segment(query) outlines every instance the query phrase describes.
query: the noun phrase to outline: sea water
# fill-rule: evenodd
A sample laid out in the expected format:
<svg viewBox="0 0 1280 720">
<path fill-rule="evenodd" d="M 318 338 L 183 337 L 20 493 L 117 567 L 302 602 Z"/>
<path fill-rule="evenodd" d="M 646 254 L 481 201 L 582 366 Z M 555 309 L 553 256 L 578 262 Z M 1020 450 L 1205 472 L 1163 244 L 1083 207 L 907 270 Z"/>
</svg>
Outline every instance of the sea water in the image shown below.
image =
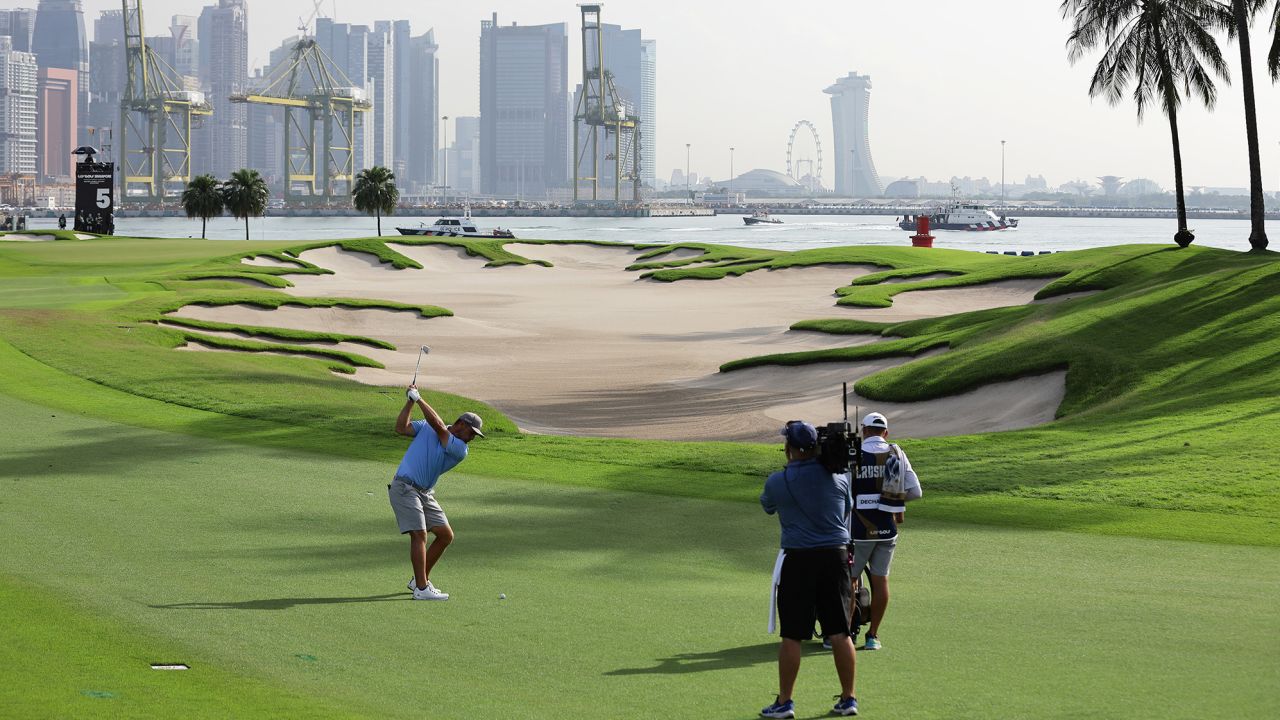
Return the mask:
<svg viewBox="0 0 1280 720">
<path fill-rule="evenodd" d="M 851 245 L 908 246 L 910 233 L 898 229 L 896 216 L 778 215 L 783 224 L 746 226 L 740 214 L 690 218 L 553 218 L 531 217 L 476 218 L 480 229 L 500 227 L 512 230 L 518 239 L 587 240 L 663 245 L 692 242 L 770 249 L 795 250 Z M 1167 219 L 1099 218 L 1026 218 L 1017 229 L 986 232 L 936 231 L 935 247 L 981 251 L 1059 251 L 1133 243 L 1171 244 L 1177 224 Z M 313 218 L 303 217 L 265 217 L 249 221 L 250 240 L 322 240 L 376 235 L 376 221 L 370 217 Z M 1216 219 L 1190 221 L 1198 245 L 1246 251 L 1250 226 L 1248 220 Z M 150 237 L 200 237 L 200 221 L 181 218 L 122 218 L 117 221 L 117 234 Z M 209 222 L 208 235 L 211 239 L 244 239 L 244 221 L 220 217 Z M 382 234 L 396 236 L 396 226 L 411 227 L 433 222 L 437 216 L 396 216 L 382 218 Z M 1268 230 L 1274 248 L 1280 248 L 1280 223 L 1272 222 Z M 32 228 L 55 227 L 55 220 L 32 220 Z"/>
</svg>

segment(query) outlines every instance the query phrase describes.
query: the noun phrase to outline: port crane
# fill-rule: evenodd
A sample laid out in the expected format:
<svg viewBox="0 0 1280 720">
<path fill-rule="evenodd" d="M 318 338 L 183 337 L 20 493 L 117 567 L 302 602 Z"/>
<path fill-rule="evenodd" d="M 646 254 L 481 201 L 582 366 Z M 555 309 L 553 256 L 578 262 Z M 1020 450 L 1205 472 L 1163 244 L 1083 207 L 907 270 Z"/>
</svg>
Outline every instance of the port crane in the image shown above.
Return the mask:
<svg viewBox="0 0 1280 720">
<path fill-rule="evenodd" d="M 269 71 L 259 86 L 244 94 L 230 96 L 230 102 L 262 105 L 283 108 L 283 144 L 285 176 L 284 198 L 287 202 L 321 204 L 349 195 L 355 175 L 355 151 L 358 134 L 357 117 L 372 110 L 372 105 L 363 88 L 352 83 L 323 51 L 314 36 L 310 26 L 321 6 L 321 0 L 313 0 L 315 9 L 308 20 L 300 21 L 301 38 L 296 42 L 289 56 Z"/>
<path fill-rule="evenodd" d="M 126 85 L 121 104 L 120 143 L 122 202 L 158 203 L 177 194 L 191 178 L 191 133 L 213 109 L 203 93 L 185 90 L 177 73 L 146 43 L 141 0 L 122 0 L 126 58 Z"/>
<path fill-rule="evenodd" d="M 575 203 L 580 200 L 579 187 L 581 182 L 590 181 L 591 192 L 590 201 L 599 201 L 601 133 L 606 144 L 612 139 L 615 148 L 603 158 L 614 162 L 613 203 L 620 203 L 622 182 L 629 179 L 633 186 L 633 201 L 640 202 L 641 167 L 640 162 L 642 136 L 639 116 L 629 112 L 620 98 L 612 74 L 606 68 L 600 4 L 581 4 L 583 65 L 584 75 L 574 117 L 573 133 L 574 165 L 573 195 Z"/>
</svg>

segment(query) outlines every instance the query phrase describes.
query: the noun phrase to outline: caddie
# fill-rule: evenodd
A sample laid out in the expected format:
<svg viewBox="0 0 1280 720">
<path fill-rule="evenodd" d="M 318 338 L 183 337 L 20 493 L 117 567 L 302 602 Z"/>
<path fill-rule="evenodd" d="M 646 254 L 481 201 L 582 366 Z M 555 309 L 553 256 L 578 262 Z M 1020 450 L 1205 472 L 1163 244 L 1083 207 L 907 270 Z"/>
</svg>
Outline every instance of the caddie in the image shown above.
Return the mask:
<svg viewBox="0 0 1280 720">
<path fill-rule="evenodd" d="M 879 639 L 879 630 L 889 602 L 889 572 L 907 502 L 922 497 L 922 488 L 909 460 L 899 446 L 888 442 L 889 427 L 886 416 L 876 411 L 866 415 L 861 422 L 862 460 L 857 477 L 853 479 L 854 510 L 850 517 L 850 532 L 853 542 L 853 558 L 852 579 L 858 579 L 866 567 L 870 576 L 872 599 L 869 628 L 865 638 L 863 650 L 879 650 L 883 647 Z"/>
</svg>

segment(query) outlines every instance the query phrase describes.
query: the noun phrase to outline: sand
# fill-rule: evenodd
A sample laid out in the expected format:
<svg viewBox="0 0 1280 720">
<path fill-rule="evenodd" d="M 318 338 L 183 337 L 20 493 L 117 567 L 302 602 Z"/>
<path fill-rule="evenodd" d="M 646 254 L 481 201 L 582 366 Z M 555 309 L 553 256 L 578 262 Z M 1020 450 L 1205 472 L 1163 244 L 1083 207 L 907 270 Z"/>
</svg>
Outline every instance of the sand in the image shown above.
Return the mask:
<svg viewBox="0 0 1280 720">
<path fill-rule="evenodd" d="M 301 268 L 301 264 L 293 262 L 284 261 L 274 257 L 265 255 L 260 255 L 249 258 L 242 258 L 240 263 L 249 265 L 269 267 Z"/>
<path fill-rule="evenodd" d="M 290 275 L 294 295 L 374 298 L 448 307 L 455 317 L 426 319 L 409 312 L 365 309 L 283 307 L 270 311 L 247 306 L 187 307 L 176 313 L 191 318 L 372 336 L 398 345 L 400 352 L 347 344 L 338 346 L 384 362 L 386 370 L 358 368 L 354 380 L 377 385 L 403 385 L 412 373 L 420 343 L 433 347 L 420 379 L 422 385 L 483 400 L 503 410 L 529 431 L 603 436 L 698 440 L 772 440 L 781 421 L 802 417 L 818 423 L 839 419 L 839 385 L 909 360 L 904 358 L 856 363 L 826 363 L 792 368 L 766 367 L 719 374 L 722 362 L 758 355 L 839 347 L 879 341 L 875 336 L 842 337 L 787 329 L 796 320 L 825 317 L 909 319 L 1028 302 L 1048 280 L 1006 282 L 983 287 L 905 293 L 895 297 L 895 307 L 881 311 L 836 306 L 834 290 L 878 268 L 849 265 L 758 271 L 717 281 L 652 282 L 625 270 L 643 252 L 624 246 L 514 244 L 507 247 L 518 255 L 555 264 L 485 268 L 485 260 L 455 248 L 393 244 L 393 248 L 423 264 L 425 269 L 397 271 L 370 255 L 330 247 L 304 252 L 304 260 L 335 271 L 335 275 Z M 1051 421 L 1064 392 L 1063 372 L 982 388 L 967 395 L 911 405 L 873 404 L 890 415 L 896 435 L 918 437 L 1027 427 Z M 855 398 L 865 412 L 872 404 Z"/>
<path fill-rule="evenodd" d="M 56 236 L 52 235 L 17 233 L 10 232 L 0 235 L 0 241 L 37 242 L 44 242 L 58 240 Z M 81 240 L 87 240 L 95 238 L 97 236 L 81 233 L 73 233 L 74 237 Z"/>
</svg>

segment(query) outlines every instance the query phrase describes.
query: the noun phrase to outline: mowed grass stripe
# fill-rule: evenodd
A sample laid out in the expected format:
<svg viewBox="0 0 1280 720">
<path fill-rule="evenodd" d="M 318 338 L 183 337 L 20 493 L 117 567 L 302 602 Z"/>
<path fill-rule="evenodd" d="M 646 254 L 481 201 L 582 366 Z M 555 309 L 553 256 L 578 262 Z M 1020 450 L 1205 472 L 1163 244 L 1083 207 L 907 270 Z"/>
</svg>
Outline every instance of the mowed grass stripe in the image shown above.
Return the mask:
<svg viewBox="0 0 1280 720">
<path fill-rule="evenodd" d="M 103 623 L 121 623 L 190 650 L 196 660 L 327 705 L 383 717 L 508 717 L 515 706 L 523 717 L 651 717 L 658 706 L 675 716 L 740 719 L 765 705 L 775 687 L 775 639 L 764 633 L 766 588 L 777 540 L 777 523 L 750 504 L 552 485 L 467 474 L 467 465 L 447 476 L 438 493 L 459 535 L 433 579 L 455 597 L 447 603 L 414 603 L 404 591 L 408 563 L 384 494 L 393 464 L 266 449 L 106 423 L 0 398 L 0 411 L 15 424 L 0 475 L 0 573 L 57 593 Z M 1271 549 L 989 528 L 921 519 L 913 513 L 894 568 L 894 604 L 883 634 L 888 650 L 859 656 L 859 692 L 868 715 L 902 717 L 1035 717 L 1083 714 L 1102 718 L 1269 717 L 1277 702 L 1280 620 L 1272 610 L 1280 585 L 1280 552 Z M 835 684 L 828 657 L 811 647 L 796 696 L 805 717 L 825 713 Z M 277 717 L 285 713 L 250 711 L 242 717 Z M 69 581 L 92 592 L 67 592 Z"/>
<path fill-rule="evenodd" d="M 128 718 L 149 719 L 161 717 L 220 720 L 227 718 L 270 717 L 357 718 L 357 713 L 198 661 L 201 652 L 76 606 L 69 602 L 71 583 L 56 589 L 41 588 L 0 575 L 0 625 L 5 626 L 4 642 L 0 642 L 0 676 L 0 717 L 36 720 L 43 718 Z M 192 668 L 184 671 L 161 671 L 150 668 L 155 663 L 187 662 Z"/>
</svg>

